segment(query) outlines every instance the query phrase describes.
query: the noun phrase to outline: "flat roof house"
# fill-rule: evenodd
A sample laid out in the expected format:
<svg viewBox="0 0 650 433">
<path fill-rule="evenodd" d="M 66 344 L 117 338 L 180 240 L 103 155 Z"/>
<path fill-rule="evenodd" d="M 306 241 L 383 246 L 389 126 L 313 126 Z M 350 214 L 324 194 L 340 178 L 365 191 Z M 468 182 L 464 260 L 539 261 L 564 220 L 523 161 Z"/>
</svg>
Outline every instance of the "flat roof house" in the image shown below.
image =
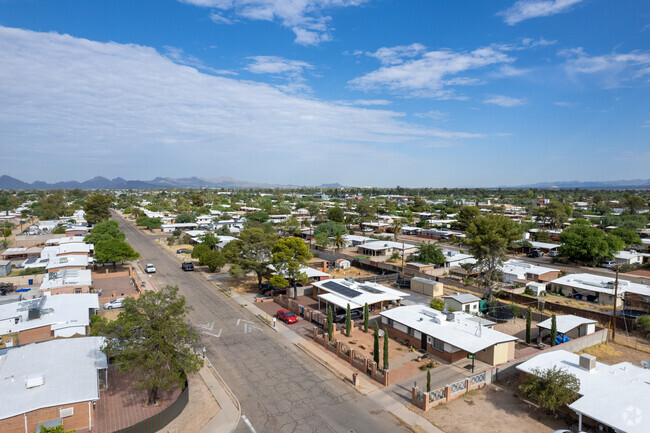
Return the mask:
<svg viewBox="0 0 650 433">
<path fill-rule="evenodd" d="M 503 263 L 500 268 L 503 274 L 502 281 L 508 283 L 533 281 L 538 282 L 547 282 L 559 278 L 559 269 L 557 269 L 535 265 L 518 260 L 512 260 L 512 259 Z"/>
<path fill-rule="evenodd" d="M 390 304 L 395 303 L 399 304 L 403 298 L 409 295 L 402 292 L 376 283 L 368 282 L 361 283 L 342 279 L 332 279 L 324 281 L 316 282 L 313 285 L 314 289 L 313 296 L 319 300 L 319 310 L 323 306 L 332 305 L 337 308 L 344 309 L 349 305 L 351 309 L 356 309 L 363 308 L 367 302 L 370 311 L 381 311 Z"/>
<path fill-rule="evenodd" d="M 554 280 L 550 282 L 551 288 L 554 292 L 560 292 L 565 296 L 576 298 L 598 303 L 604 305 L 614 305 L 614 301 L 615 279 L 599 275 L 582 273 L 580 274 L 569 274 Z M 628 293 L 635 294 L 645 297 L 650 297 L 650 286 L 643 284 L 634 283 L 630 281 L 619 279 L 617 306 L 623 306 L 622 300 Z"/>
<path fill-rule="evenodd" d="M 644 259 L 644 255 L 633 250 L 628 251 L 620 251 L 614 255 L 616 263 L 621 265 L 625 265 L 642 264 Z"/>
<path fill-rule="evenodd" d="M 410 305 L 396 308 L 380 313 L 383 327 L 389 335 L 400 340 L 406 340 L 414 347 L 422 349 L 448 362 L 455 362 L 465 358 L 469 355 L 474 355 L 476 359 L 491 365 L 496 365 L 504 363 L 514 358 L 516 337 L 493 330 L 489 325 L 495 323 L 461 312 L 446 313 L 420 305 Z"/>
<path fill-rule="evenodd" d="M 379 241 L 377 242 L 372 242 L 358 245 L 357 250 L 359 254 L 371 256 L 389 256 L 396 252 L 402 253 L 408 255 L 416 252 L 417 248 L 415 245 L 407 244 L 402 244 L 401 242 L 385 241 Z"/>
<path fill-rule="evenodd" d="M 100 383 L 105 377 L 107 366 L 107 357 L 101 350 L 103 343 L 103 337 L 86 337 L 49 341 L 10 349 L 0 356 L 0 376 L 2 392 L 0 394 L 0 430 L 4 433 L 16 433 L 35 432 L 40 423 L 51 422 L 62 424 L 65 430 L 92 428 L 95 423 L 94 402 L 100 398 Z"/>
<path fill-rule="evenodd" d="M 443 266 L 447 268 L 451 267 L 460 266 L 461 264 L 470 263 L 474 264 L 478 261 L 471 255 L 463 253 L 460 251 L 448 249 L 441 249 L 446 261 Z"/>
<path fill-rule="evenodd" d="M 54 272 L 61 271 L 67 269 L 76 269 L 81 270 L 86 269 L 89 263 L 89 257 L 81 255 L 69 255 L 67 256 L 57 256 L 53 258 L 49 259 L 46 269 L 49 272 Z"/>
<path fill-rule="evenodd" d="M 460 311 L 471 314 L 478 314 L 479 310 L 479 306 L 481 298 L 472 294 L 466 293 L 457 293 L 453 295 L 443 296 L 444 301 L 448 308 L 456 311 Z"/>
<path fill-rule="evenodd" d="M 578 415 L 578 430 L 583 431 L 583 424 L 592 425 L 595 431 L 610 431 L 630 433 L 648 433 L 648 414 L 650 414 L 650 400 L 647 395 L 650 379 L 650 370 L 627 362 L 611 365 L 596 362 L 595 357 L 588 355 L 579 355 L 563 350 L 558 350 L 538 355 L 516 367 L 520 371 L 527 374 L 534 374 L 534 368 L 545 370 L 554 367 L 559 367 L 576 376 L 580 383 L 579 398 L 567 406 Z"/>
<path fill-rule="evenodd" d="M 44 275 L 40 288 L 41 294 L 46 295 L 70 294 L 89 293 L 92 282 L 91 270 L 66 269 L 56 272 L 51 272 Z"/>
<path fill-rule="evenodd" d="M 88 335 L 91 316 L 99 309 L 98 294 L 79 294 L 70 295 L 46 296 L 39 298 L 0 305 L 0 334 L 4 337 L 9 336 L 12 341 L 11 345 L 23 345 L 31 343 L 51 340 L 57 338 L 67 338 L 76 335 Z"/>
</svg>

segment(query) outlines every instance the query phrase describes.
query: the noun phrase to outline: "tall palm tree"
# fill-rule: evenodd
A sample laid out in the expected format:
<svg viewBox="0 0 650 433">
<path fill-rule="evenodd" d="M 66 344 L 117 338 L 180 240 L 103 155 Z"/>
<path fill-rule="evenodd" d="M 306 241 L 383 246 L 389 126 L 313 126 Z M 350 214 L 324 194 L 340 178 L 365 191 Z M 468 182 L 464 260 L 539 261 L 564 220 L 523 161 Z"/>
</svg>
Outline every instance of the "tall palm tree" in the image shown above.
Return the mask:
<svg viewBox="0 0 650 433">
<path fill-rule="evenodd" d="M 345 241 L 342 234 L 336 234 L 333 240 L 333 244 L 337 254 L 339 250 L 339 249 L 343 247 L 345 245 Z"/>
<path fill-rule="evenodd" d="M 391 226 L 396 242 L 399 234 L 401 234 L 402 230 L 402 220 L 400 219 L 394 219 Z"/>
</svg>

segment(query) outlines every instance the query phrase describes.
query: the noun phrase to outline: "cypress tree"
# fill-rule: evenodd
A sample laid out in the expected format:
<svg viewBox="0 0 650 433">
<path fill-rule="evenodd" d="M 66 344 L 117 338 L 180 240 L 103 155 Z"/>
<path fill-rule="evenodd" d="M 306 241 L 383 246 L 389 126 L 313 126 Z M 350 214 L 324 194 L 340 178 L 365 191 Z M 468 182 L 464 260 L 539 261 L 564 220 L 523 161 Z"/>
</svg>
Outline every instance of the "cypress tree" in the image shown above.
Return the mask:
<svg viewBox="0 0 650 433">
<path fill-rule="evenodd" d="M 333 337 L 333 315 L 332 308 L 333 307 L 329 306 L 328 311 L 328 335 L 329 341 L 331 341 Z"/>
<path fill-rule="evenodd" d="M 364 332 L 366 333 L 368 332 L 369 324 L 369 308 L 367 303 L 365 303 L 364 308 Z"/>
<path fill-rule="evenodd" d="M 375 322 L 374 335 L 374 336 L 373 359 L 376 364 L 379 365 L 379 329 L 378 322 Z"/>
<path fill-rule="evenodd" d="M 530 345 L 531 339 L 531 334 L 532 316 L 532 312 L 530 307 L 527 308 L 526 317 L 526 343 Z"/>
<path fill-rule="evenodd" d="M 384 370 L 388 370 L 389 368 L 389 355 L 388 340 L 389 340 L 388 336 L 388 332 L 384 329 L 384 349 L 383 358 Z"/>
<path fill-rule="evenodd" d="M 430 369 L 427 369 L 427 391 L 428 393 L 431 392 L 431 374 Z"/>
<path fill-rule="evenodd" d="M 551 346 L 555 346 L 556 344 L 557 334 L 557 330 L 556 315 L 554 314 L 552 315 L 551 328 Z"/>
<path fill-rule="evenodd" d="M 350 304 L 347 304 L 346 313 L 346 336 L 349 337 L 350 337 L 351 327 L 351 315 Z"/>
</svg>

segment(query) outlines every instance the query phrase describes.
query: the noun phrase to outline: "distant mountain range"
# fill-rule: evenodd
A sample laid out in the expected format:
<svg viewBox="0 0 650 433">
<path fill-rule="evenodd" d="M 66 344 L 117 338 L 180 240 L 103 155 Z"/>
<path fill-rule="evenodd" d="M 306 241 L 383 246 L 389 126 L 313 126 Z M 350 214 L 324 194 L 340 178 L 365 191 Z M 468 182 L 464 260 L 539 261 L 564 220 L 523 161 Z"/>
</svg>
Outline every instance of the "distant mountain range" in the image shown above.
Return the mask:
<svg viewBox="0 0 650 433">
<path fill-rule="evenodd" d="M 505 188 L 524 188 L 547 189 L 555 187 L 562 189 L 636 189 L 650 189 L 650 179 L 635 179 L 633 180 L 599 181 L 571 181 L 543 182 L 534 184 L 517 186 L 511 186 Z"/>
<path fill-rule="evenodd" d="M 119 177 L 112 179 L 99 176 L 83 182 L 71 181 L 52 183 L 37 181 L 31 183 L 27 183 L 6 175 L 0 176 L 0 189 L 9 190 L 34 189 L 42 190 L 65 189 L 149 189 L 172 188 L 230 188 L 234 189 L 239 188 L 267 188 L 286 187 L 289 185 L 281 185 L 241 181 L 226 177 L 211 179 L 194 177 L 188 178 L 168 178 L 158 177 L 150 181 L 132 180 L 126 180 Z"/>
</svg>

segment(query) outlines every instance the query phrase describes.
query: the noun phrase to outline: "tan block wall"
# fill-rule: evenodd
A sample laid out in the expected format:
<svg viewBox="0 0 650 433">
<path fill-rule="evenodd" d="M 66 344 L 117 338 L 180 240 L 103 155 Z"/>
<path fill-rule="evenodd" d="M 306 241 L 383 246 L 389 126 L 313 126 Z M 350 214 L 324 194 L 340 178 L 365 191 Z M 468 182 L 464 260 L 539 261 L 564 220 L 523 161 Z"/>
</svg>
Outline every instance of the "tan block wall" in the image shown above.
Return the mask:
<svg viewBox="0 0 650 433">
<path fill-rule="evenodd" d="M 64 430 L 69 431 L 69 430 L 87 428 L 89 420 L 89 406 L 88 401 L 40 409 L 27 413 L 27 433 L 35 433 L 38 423 L 59 418 L 59 409 L 73 407 L 74 409 L 74 415 L 62 419 Z M 21 414 L 13 417 L 0 420 L 0 431 L 4 433 L 25 433 L 25 416 Z M 92 424 L 94 425 L 94 412 L 93 414 Z"/>
<path fill-rule="evenodd" d="M 48 290 L 44 290 L 44 292 L 50 292 L 51 295 L 68 294 L 74 294 L 76 289 L 81 289 L 81 293 L 89 293 L 89 286 L 63 286 L 65 287 L 60 287 L 53 289 Z"/>
<path fill-rule="evenodd" d="M 18 341 L 19 345 L 25 345 L 31 343 L 48 341 L 53 339 L 51 328 L 49 325 L 28 330 L 20 331 L 18 335 Z"/>
<path fill-rule="evenodd" d="M 69 266 L 71 267 L 61 266 L 63 267 L 52 268 L 47 271 L 50 272 L 48 273 L 61 271 L 65 269 L 78 270 L 83 270 L 87 268 L 84 266 Z"/>
</svg>

